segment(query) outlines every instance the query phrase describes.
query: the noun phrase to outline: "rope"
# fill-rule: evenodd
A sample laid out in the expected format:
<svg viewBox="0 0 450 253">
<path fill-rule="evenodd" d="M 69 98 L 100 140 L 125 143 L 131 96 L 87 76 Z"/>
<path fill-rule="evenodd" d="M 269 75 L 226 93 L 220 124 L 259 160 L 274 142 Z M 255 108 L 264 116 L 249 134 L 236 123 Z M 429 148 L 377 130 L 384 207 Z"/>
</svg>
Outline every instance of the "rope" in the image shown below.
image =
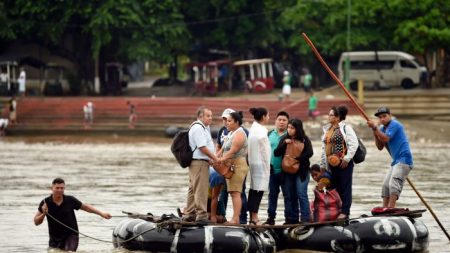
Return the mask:
<svg viewBox="0 0 450 253">
<path fill-rule="evenodd" d="M 102 242 L 109 243 L 115 243 L 114 241 L 99 239 L 88 235 L 76 230 L 71 227 L 68 226 L 60 221 L 54 217 L 49 213 L 46 214 L 46 215 L 51 218 L 58 223 L 63 226 L 72 231 L 76 233 L 84 236 L 91 239 Z M 125 243 L 131 241 L 140 236 L 155 229 L 156 227 L 144 231 L 126 240 L 121 241 L 123 240 L 118 239 L 118 243 Z"/>
</svg>

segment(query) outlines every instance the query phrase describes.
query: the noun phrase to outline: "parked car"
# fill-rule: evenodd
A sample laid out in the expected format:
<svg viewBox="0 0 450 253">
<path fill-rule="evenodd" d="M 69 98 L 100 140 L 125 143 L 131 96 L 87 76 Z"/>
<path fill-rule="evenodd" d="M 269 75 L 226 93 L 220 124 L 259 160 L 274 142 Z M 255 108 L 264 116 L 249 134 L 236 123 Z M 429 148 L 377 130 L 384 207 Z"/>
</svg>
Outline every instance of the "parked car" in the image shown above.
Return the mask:
<svg viewBox="0 0 450 253">
<path fill-rule="evenodd" d="M 350 59 L 350 68 L 349 79 L 350 87 L 354 90 L 356 89 L 358 80 L 364 81 L 364 87 L 377 89 L 382 88 L 402 87 L 406 89 L 410 89 L 419 84 L 427 76 L 427 68 L 419 64 L 413 56 L 404 52 L 394 51 L 362 51 L 360 52 L 345 52 L 341 54 L 338 65 L 339 78 L 344 81 L 344 74 L 346 57 Z"/>
</svg>

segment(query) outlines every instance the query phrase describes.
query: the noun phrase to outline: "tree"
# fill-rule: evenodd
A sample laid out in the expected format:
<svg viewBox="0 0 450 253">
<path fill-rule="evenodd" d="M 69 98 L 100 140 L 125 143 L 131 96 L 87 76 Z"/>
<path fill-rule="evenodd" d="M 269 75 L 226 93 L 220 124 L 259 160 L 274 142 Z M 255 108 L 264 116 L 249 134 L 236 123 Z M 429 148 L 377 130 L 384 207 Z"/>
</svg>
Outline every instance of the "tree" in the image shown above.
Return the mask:
<svg viewBox="0 0 450 253">
<path fill-rule="evenodd" d="M 394 0 L 389 2 L 388 6 L 392 13 L 396 13 L 397 25 L 394 32 L 394 40 L 396 44 L 401 45 L 408 51 L 421 54 L 425 60 L 426 65 L 429 67 L 433 64 L 428 64 L 428 56 L 441 52 L 437 54 L 436 79 L 437 85 L 442 85 L 449 81 L 450 71 L 448 67 L 450 59 L 449 55 L 450 35 L 450 1 L 440 0 L 427 0 L 421 1 L 415 4 L 408 4 L 409 1 Z"/>
<path fill-rule="evenodd" d="M 350 50 L 399 50 L 417 54 L 426 55 L 430 50 L 434 51 L 440 49 L 446 51 L 450 42 L 450 2 L 443 0 L 405 1 L 401 0 L 383 1 L 360 0 L 352 2 L 350 13 L 351 17 L 351 37 Z M 308 47 L 299 34 L 304 31 L 315 41 L 316 45 L 325 57 L 334 57 L 347 50 L 346 43 L 347 30 L 346 26 L 348 9 L 347 0 L 342 0 L 312 1 L 298 1 L 295 6 L 284 11 L 279 20 L 284 30 L 283 34 L 287 35 L 285 45 L 294 50 L 298 54 L 311 59 L 312 55 Z M 437 73 L 438 76 L 446 76 L 441 74 Z M 446 69 L 442 68 L 438 72 Z"/>
<path fill-rule="evenodd" d="M 182 9 L 185 17 L 185 21 L 192 36 L 192 54 L 204 54 L 210 49 L 214 49 L 227 50 L 240 57 L 246 54 L 252 55 L 260 49 L 267 49 L 274 40 L 275 34 L 275 28 L 273 22 L 273 16 L 280 13 L 280 4 L 272 0 L 258 0 L 254 1 L 242 0 L 216 0 L 210 1 L 195 0 L 191 1 L 184 1 Z"/>
<path fill-rule="evenodd" d="M 76 1 L 78 0 L 53 1 L 5 0 L 3 8 L 5 13 L 0 18 L 6 19 L 7 27 L 0 30 L 0 37 L 6 39 L 39 44 L 54 53 L 67 59 L 76 64 L 78 71 L 77 75 L 86 80 L 93 80 L 94 59 L 99 56 L 105 61 L 113 59 L 127 61 L 150 59 L 158 59 L 167 60 L 175 50 L 184 50 L 185 46 L 182 39 L 188 36 L 186 29 L 182 21 L 183 17 L 179 10 L 179 0 L 166 0 L 162 1 L 150 0 L 143 1 L 131 0 Z"/>
</svg>

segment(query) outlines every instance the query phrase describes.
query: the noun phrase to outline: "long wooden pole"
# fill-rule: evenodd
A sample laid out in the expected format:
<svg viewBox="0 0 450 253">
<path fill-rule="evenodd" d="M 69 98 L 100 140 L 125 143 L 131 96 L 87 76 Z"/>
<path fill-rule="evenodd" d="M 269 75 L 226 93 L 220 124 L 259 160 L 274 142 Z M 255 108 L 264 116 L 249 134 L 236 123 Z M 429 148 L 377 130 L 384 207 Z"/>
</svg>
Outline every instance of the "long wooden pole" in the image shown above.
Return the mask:
<svg viewBox="0 0 450 253">
<path fill-rule="evenodd" d="M 340 80 L 329 67 L 326 62 L 325 62 L 316 48 L 312 42 L 305 33 L 302 33 L 302 35 L 311 48 L 314 53 L 319 61 L 326 70 L 335 81 L 343 90 L 348 97 L 356 107 L 362 116 L 367 120 L 369 120 L 369 118 L 366 114 L 361 106 L 357 103 L 355 99 L 345 87 L 343 83 Z"/>
<path fill-rule="evenodd" d="M 448 239 L 450 240 L 450 236 L 446 230 L 443 226 L 438 218 L 431 207 L 428 204 L 416 188 L 412 181 L 407 177 L 407 180 L 410 185 L 413 189 L 417 195 L 430 212 L 442 230 L 445 234 Z"/>
<path fill-rule="evenodd" d="M 354 98 L 339 79 L 329 67 L 327 64 L 323 59 L 318 51 L 312 42 L 309 38 L 305 33 L 302 33 L 302 35 L 306 42 L 307 42 L 319 61 L 322 65 L 336 82 L 343 90 L 348 97 L 351 101 L 356 107 L 362 116 L 363 116 L 368 122 L 369 118 L 363 109 L 356 101 Z M 428 204 L 415 187 L 411 180 L 407 177 L 408 182 L 422 202 L 427 208 L 430 212 L 447 237 L 450 241 L 450 237 L 449 235 L 430 206 Z"/>
</svg>

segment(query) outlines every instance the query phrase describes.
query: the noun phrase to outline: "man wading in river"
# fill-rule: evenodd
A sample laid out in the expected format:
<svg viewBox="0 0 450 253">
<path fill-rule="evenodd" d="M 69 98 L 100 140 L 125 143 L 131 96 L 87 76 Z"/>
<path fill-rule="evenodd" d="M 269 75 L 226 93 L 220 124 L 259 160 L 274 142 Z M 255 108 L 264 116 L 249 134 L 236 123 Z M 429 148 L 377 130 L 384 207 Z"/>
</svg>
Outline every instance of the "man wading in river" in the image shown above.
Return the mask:
<svg viewBox="0 0 450 253">
<path fill-rule="evenodd" d="M 97 214 L 106 219 L 110 219 L 111 215 L 108 213 L 100 211 L 90 205 L 82 203 L 74 197 L 69 195 L 64 195 L 65 185 L 64 179 L 57 178 L 52 181 L 52 195 L 41 201 L 37 212 L 34 218 L 35 225 L 41 225 L 46 215 L 50 216 L 47 219 L 50 239 L 49 240 L 49 248 L 58 248 L 67 251 L 76 251 L 78 246 L 79 237 L 77 232 L 78 228 L 76 217 L 74 211 L 80 209 L 88 212 Z M 58 221 L 73 229 L 74 231 L 60 224 Z"/>
</svg>

